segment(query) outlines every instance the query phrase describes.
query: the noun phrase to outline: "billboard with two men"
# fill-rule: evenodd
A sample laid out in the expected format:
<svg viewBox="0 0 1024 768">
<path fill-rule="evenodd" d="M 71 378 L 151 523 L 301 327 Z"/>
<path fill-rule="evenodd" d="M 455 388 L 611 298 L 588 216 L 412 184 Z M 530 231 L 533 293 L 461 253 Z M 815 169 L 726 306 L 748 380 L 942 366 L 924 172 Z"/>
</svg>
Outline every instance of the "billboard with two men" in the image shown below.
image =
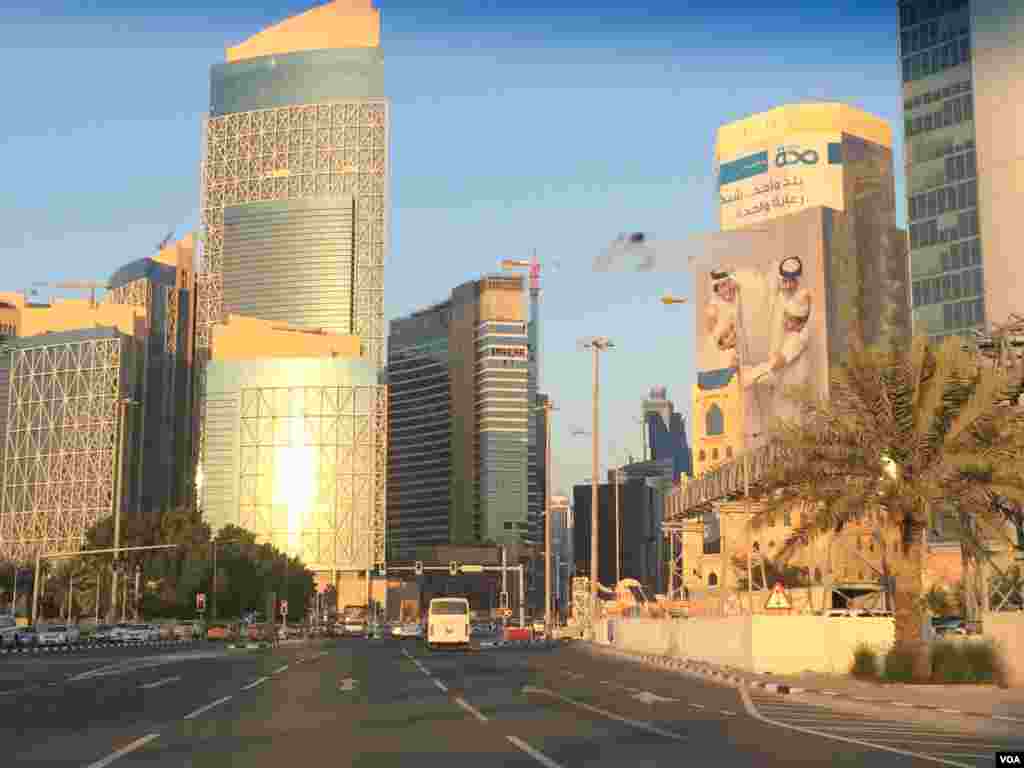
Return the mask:
<svg viewBox="0 0 1024 768">
<path fill-rule="evenodd" d="M 694 416 L 697 447 L 706 442 L 709 453 L 717 442 L 722 442 L 722 460 L 726 459 L 726 445 L 752 447 L 763 441 L 774 419 L 794 420 L 799 409 L 789 392 L 809 385 L 821 395 L 827 392 L 829 366 L 828 351 L 824 227 L 827 210 L 817 207 L 764 223 L 758 247 L 716 259 L 713 264 L 695 265 L 698 382 Z M 740 427 L 728 424 L 730 414 L 742 415 L 744 435 L 735 433 Z"/>
</svg>

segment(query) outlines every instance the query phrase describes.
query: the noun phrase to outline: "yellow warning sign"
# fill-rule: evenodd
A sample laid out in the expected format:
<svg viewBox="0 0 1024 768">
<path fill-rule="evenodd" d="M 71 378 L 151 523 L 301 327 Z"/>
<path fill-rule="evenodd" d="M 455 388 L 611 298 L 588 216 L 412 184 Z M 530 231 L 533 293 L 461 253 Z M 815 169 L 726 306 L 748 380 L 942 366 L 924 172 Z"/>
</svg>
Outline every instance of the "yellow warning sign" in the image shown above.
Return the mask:
<svg viewBox="0 0 1024 768">
<path fill-rule="evenodd" d="M 769 609 L 789 609 L 791 605 L 787 597 L 781 584 L 776 586 L 768 600 L 765 607 Z"/>
</svg>

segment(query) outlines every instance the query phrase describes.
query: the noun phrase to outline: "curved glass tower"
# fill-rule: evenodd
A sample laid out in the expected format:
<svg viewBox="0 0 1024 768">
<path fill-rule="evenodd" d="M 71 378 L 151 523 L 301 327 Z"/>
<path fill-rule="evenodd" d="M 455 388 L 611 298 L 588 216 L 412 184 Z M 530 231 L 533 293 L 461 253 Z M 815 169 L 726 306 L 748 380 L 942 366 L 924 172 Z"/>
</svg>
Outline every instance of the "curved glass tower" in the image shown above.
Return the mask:
<svg viewBox="0 0 1024 768">
<path fill-rule="evenodd" d="M 379 46 L 379 15 L 369 0 L 336 0 L 274 25 L 227 51 L 226 61 L 211 69 L 210 114 L 205 126 L 202 211 L 205 240 L 198 294 L 197 341 L 200 352 L 210 349 L 212 326 L 230 312 L 360 337 L 366 356 L 377 366 L 384 365 L 383 274 L 387 224 L 387 168 L 388 106 L 383 94 L 383 55 Z"/>
</svg>

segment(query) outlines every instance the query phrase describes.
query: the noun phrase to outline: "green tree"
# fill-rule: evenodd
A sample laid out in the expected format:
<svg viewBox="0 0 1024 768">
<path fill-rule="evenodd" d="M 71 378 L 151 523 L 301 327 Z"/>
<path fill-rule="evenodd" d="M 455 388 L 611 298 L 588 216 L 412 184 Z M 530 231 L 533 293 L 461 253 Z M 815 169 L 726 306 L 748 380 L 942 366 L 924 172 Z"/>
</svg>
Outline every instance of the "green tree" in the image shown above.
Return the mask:
<svg viewBox="0 0 1024 768">
<path fill-rule="evenodd" d="M 752 565 L 754 589 L 770 589 L 780 582 L 788 589 L 809 586 L 810 582 L 810 575 L 807 568 L 768 558 L 764 558 L 764 570 L 767 581 L 767 588 L 762 583 L 760 563 Z M 732 559 L 734 576 L 732 580 L 738 590 L 744 592 L 749 590 L 747 575 L 747 559 L 743 556 L 734 556 Z"/>
<path fill-rule="evenodd" d="M 890 560 L 894 589 L 896 646 L 914 656 L 916 678 L 928 675 L 928 657 L 922 645 L 924 610 L 921 598 L 924 557 L 923 532 L 933 512 L 950 503 L 983 529 L 1002 526 L 993 501 L 999 497 L 1018 503 L 1024 500 L 1024 414 L 1014 406 L 1021 391 L 1020 375 L 984 366 L 953 337 L 935 347 L 919 336 L 909 346 L 867 349 L 853 334 L 846 362 L 832 371 L 828 398 L 818 398 L 808 391 L 787 393 L 802 405 L 802 423 L 775 424 L 772 429 L 786 457 L 770 470 L 760 489 L 766 503 L 757 520 L 797 501 L 810 510 L 783 549 L 788 553 L 805 540 L 827 531 L 836 531 L 878 509 L 882 510 L 884 526 L 900 531 L 900 552 Z"/>
</svg>

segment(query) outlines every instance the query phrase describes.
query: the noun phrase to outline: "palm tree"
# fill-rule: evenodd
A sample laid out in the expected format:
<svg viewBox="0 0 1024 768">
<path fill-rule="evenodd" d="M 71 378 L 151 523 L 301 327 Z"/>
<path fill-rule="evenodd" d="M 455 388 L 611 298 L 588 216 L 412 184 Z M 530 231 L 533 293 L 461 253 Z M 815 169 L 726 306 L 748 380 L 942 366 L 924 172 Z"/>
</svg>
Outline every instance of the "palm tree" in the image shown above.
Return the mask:
<svg viewBox="0 0 1024 768">
<path fill-rule="evenodd" d="M 867 349 L 853 334 L 845 362 L 832 371 L 828 398 L 818 398 L 808 391 L 788 393 L 802 405 L 802 423 L 775 424 L 773 430 L 786 459 L 771 469 L 759 487 L 765 502 L 754 523 L 797 501 L 808 511 L 783 548 L 784 557 L 809 538 L 827 532 L 837 532 L 879 510 L 885 527 L 899 531 L 900 549 L 891 562 L 896 648 L 913 656 L 916 678 L 928 677 L 928 657 L 922 646 L 924 611 L 922 583 L 925 544 L 923 535 L 933 513 L 948 505 L 978 525 L 999 528 L 1001 516 L 993 503 L 1000 498 L 1020 503 L 1024 498 L 1024 414 L 1013 406 L 1021 392 L 1020 378 L 1007 370 L 980 365 L 977 356 L 963 349 L 959 339 L 950 338 L 937 347 L 918 336 L 909 346 Z"/>
</svg>

